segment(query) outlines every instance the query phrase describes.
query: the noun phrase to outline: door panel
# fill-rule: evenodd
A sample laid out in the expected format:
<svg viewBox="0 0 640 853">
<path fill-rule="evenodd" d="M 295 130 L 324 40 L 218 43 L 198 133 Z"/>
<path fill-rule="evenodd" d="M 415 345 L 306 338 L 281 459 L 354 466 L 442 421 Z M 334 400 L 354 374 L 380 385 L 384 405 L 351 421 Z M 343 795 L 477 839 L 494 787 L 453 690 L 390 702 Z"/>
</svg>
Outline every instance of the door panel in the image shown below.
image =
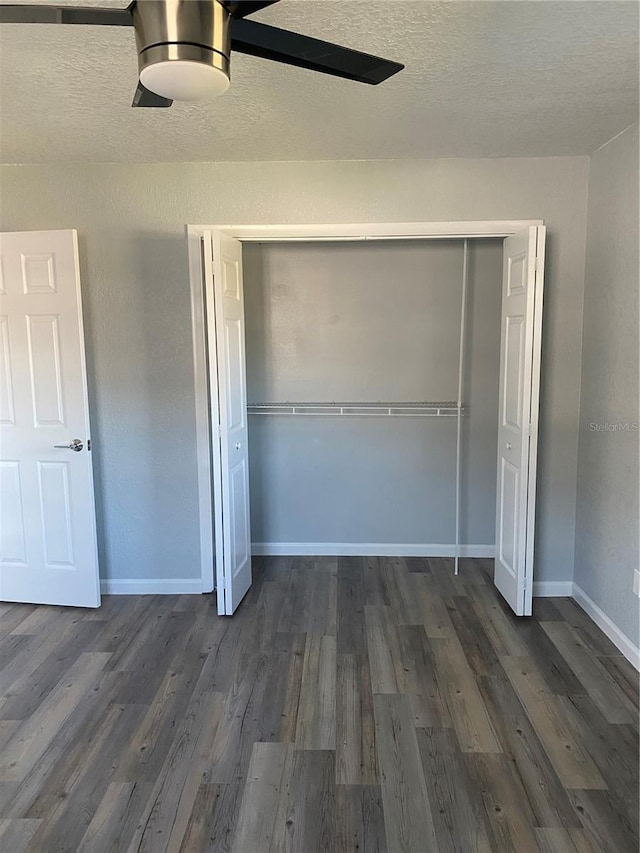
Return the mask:
<svg viewBox="0 0 640 853">
<path fill-rule="evenodd" d="M 27 316 L 28 351 L 30 370 L 30 382 L 35 426 L 56 425 L 64 425 L 65 416 L 62 395 L 62 382 L 60 358 L 60 346 L 58 316 Z"/>
<path fill-rule="evenodd" d="M 11 355 L 9 343 L 8 320 L 8 316 L 0 316 L 0 424 L 4 424 L 11 425 L 15 423 L 14 402 Z"/>
<path fill-rule="evenodd" d="M 504 247 L 498 449 L 498 490 L 497 494 L 495 584 L 517 615 L 530 615 L 532 606 L 537 432 L 541 346 L 542 301 L 545 230 L 543 226 L 534 226 L 505 240 Z"/>
<path fill-rule="evenodd" d="M 506 317 L 506 319 L 505 368 L 504 372 L 503 399 L 503 410 L 504 414 L 503 427 L 508 427 L 514 430 L 520 430 L 522 426 L 522 374 L 521 367 L 523 363 L 525 337 L 524 330 L 524 316 Z"/>
<path fill-rule="evenodd" d="M 205 262 L 205 276 L 210 279 L 207 283 L 207 294 L 213 294 L 213 299 L 207 299 L 207 310 L 210 362 L 210 390 L 213 426 L 214 460 L 214 497 L 216 536 L 216 565 L 218 614 L 232 615 L 252 583 L 249 501 L 248 450 L 243 282 L 242 277 L 242 243 L 217 232 L 205 234 L 205 256 L 212 257 L 212 263 Z"/>
<path fill-rule="evenodd" d="M 27 568 L 26 533 L 24 525 L 24 520 L 22 490 L 19 461 L 15 460 L 1 460 L 0 465 L 0 506 L 2 513 L 2 523 L 0 527 L 0 553 L 3 565 L 12 565 Z"/>
<path fill-rule="evenodd" d="M 90 439 L 76 232 L 72 231 L 0 233 L 0 265 L 3 291 L 0 300 L 0 376 L 3 380 L 0 396 L 0 441 L 2 456 L 0 463 L 0 596 L 1 600 L 96 607 L 100 604 L 92 468 L 88 448 Z M 75 437 L 83 443 L 79 452 L 68 448 Z"/>
</svg>

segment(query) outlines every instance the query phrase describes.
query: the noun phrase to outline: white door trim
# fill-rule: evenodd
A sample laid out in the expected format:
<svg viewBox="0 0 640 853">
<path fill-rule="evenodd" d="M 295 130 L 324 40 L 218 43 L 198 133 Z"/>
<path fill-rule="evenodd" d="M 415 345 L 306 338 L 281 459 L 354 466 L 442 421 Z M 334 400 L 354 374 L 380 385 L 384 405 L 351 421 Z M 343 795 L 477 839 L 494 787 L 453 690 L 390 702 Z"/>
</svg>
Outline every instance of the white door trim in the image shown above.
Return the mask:
<svg viewBox="0 0 640 853">
<path fill-rule="evenodd" d="M 501 220 L 492 221 L 398 222 L 394 223 L 242 225 L 222 224 L 186 226 L 188 247 L 190 289 L 191 295 L 197 454 L 202 591 L 209 592 L 214 588 L 214 535 L 212 493 L 212 473 L 205 312 L 205 301 L 202 239 L 206 232 L 219 231 L 242 242 L 324 242 L 382 240 L 396 240 L 507 237 L 534 225 L 543 225 L 543 220 Z"/>
</svg>

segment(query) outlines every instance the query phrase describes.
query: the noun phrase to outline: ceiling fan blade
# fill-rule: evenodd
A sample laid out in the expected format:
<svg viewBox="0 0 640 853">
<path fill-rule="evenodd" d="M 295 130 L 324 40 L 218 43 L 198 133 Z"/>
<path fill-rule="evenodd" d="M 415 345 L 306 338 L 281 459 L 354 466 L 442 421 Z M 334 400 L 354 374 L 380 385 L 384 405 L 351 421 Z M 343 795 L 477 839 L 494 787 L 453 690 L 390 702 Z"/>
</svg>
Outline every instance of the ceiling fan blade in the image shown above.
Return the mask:
<svg viewBox="0 0 640 853">
<path fill-rule="evenodd" d="M 246 19 L 241 18 L 233 21 L 231 33 L 231 44 L 232 50 L 286 64 L 292 65 L 327 74 L 374 85 L 378 84 L 403 69 L 404 65 L 344 47 Z"/>
<path fill-rule="evenodd" d="M 10 5 L 0 5 L 0 23 L 33 23 L 56 24 L 76 24 L 118 26 L 131 26 L 133 22 L 131 11 L 131 5 L 124 9 L 64 6 L 8 4 Z"/>
<path fill-rule="evenodd" d="M 150 91 L 139 81 L 132 103 L 132 107 L 159 107 L 164 108 L 172 106 L 173 101 L 167 98 Z"/>
<path fill-rule="evenodd" d="M 262 9 L 279 2 L 279 0 L 231 0 L 225 4 L 233 18 L 238 19 L 248 16 Z"/>
</svg>

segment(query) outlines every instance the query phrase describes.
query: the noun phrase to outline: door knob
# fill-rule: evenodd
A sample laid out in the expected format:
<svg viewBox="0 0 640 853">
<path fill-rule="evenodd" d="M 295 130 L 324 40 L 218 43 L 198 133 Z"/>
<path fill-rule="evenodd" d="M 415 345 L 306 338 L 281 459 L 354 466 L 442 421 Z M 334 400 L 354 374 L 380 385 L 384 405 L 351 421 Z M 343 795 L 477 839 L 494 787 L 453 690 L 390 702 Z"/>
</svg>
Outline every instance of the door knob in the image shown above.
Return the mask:
<svg viewBox="0 0 640 853">
<path fill-rule="evenodd" d="M 506 444 L 506 448 L 507 450 L 511 450 L 512 448 L 512 443 L 508 442 Z"/>
<path fill-rule="evenodd" d="M 75 438 L 68 444 L 64 444 L 54 445 L 54 448 L 67 449 L 72 450 L 76 452 L 80 452 L 83 448 L 83 442 L 79 439 Z"/>
</svg>

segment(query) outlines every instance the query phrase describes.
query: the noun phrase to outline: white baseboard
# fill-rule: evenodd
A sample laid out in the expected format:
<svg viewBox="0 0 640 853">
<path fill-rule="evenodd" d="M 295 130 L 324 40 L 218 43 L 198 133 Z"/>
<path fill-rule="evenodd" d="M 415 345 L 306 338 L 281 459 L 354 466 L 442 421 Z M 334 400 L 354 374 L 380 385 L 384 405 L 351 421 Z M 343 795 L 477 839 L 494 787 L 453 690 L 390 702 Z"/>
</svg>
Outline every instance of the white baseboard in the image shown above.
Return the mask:
<svg viewBox="0 0 640 853">
<path fill-rule="evenodd" d="M 304 542 L 300 543 L 257 542 L 252 544 L 252 554 L 258 556 L 354 556 L 455 557 L 455 545 L 445 544 L 404 544 L 382 543 L 331 543 L 327 542 L 315 543 Z M 461 545 L 460 550 L 460 557 L 493 558 L 495 553 L 495 545 Z"/>
<path fill-rule="evenodd" d="M 573 593 L 573 581 L 545 581 L 533 582 L 533 597 L 571 597 Z"/>
<path fill-rule="evenodd" d="M 637 670 L 640 670 L 640 649 L 628 638 L 584 591 L 581 587 L 573 583 L 573 597 L 580 606 Z"/>
<path fill-rule="evenodd" d="M 163 594 L 200 594 L 202 590 L 202 582 L 200 578 L 194 579 L 101 579 L 100 584 L 102 594 L 132 595 Z"/>
</svg>

